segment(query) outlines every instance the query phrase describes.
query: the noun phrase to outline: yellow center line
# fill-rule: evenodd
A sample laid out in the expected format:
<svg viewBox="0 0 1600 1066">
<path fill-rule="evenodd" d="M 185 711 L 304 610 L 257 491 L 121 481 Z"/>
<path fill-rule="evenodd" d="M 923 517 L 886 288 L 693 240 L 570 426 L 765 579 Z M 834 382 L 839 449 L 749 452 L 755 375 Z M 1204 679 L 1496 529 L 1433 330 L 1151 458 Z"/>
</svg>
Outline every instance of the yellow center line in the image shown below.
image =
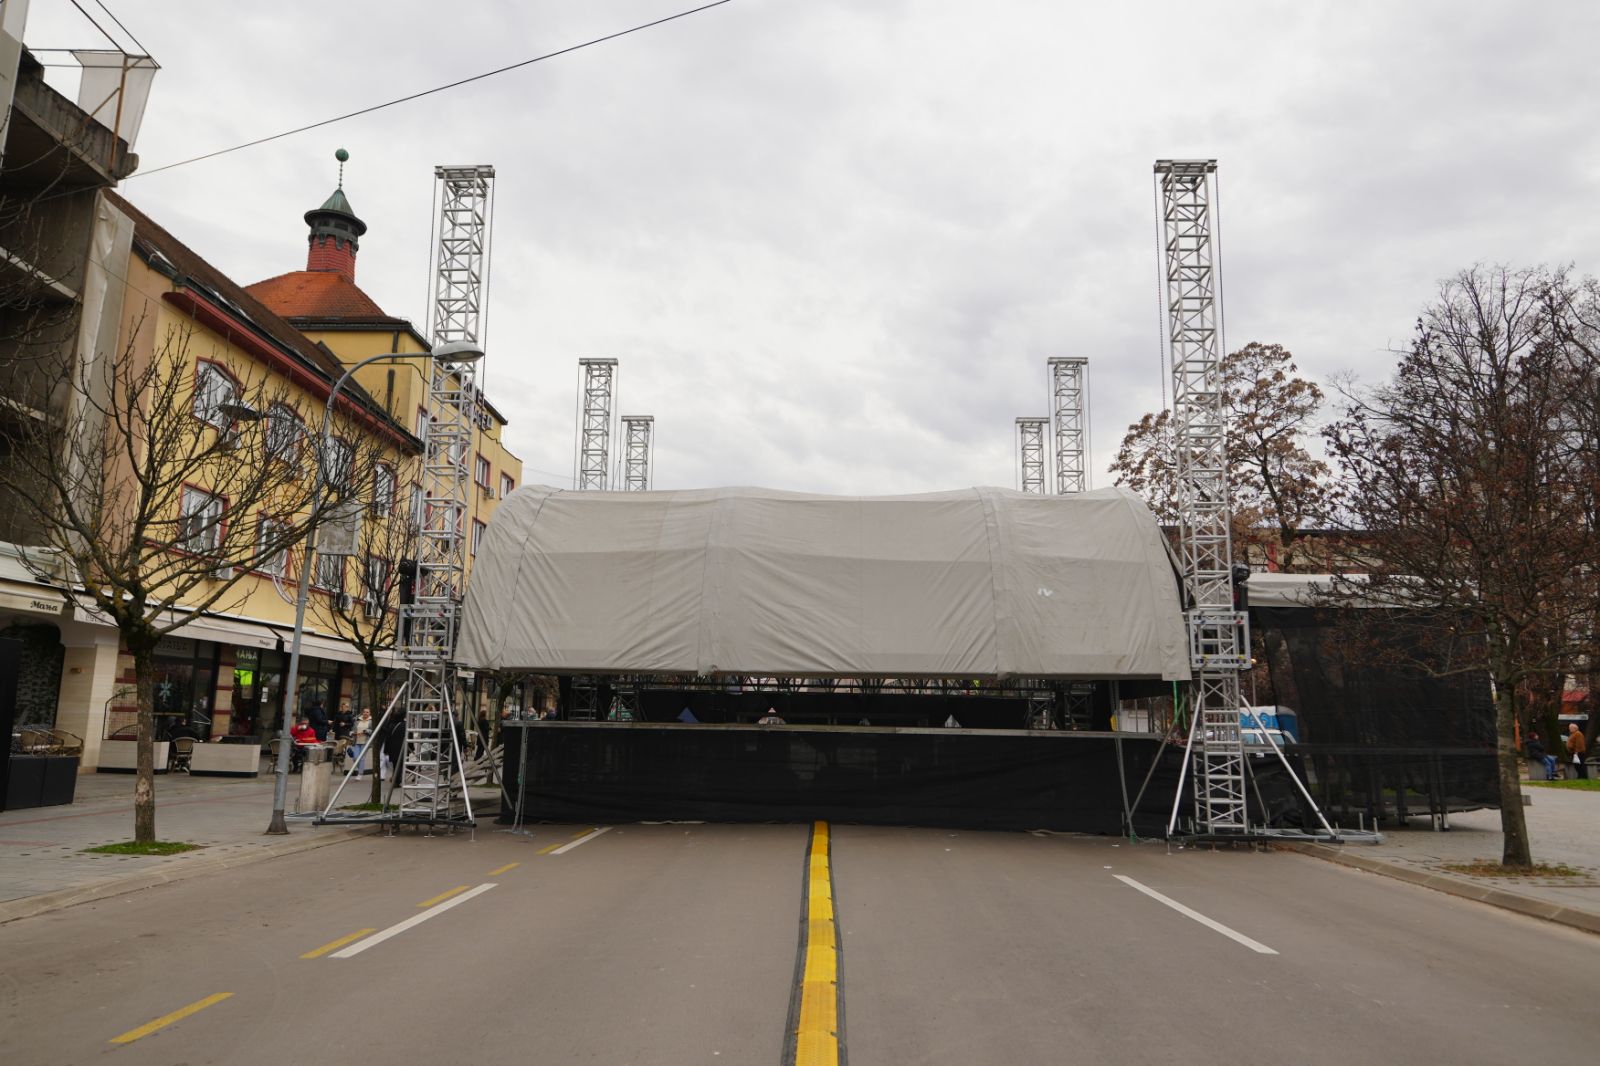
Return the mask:
<svg viewBox="0 0 1600 1066">
<path fill-rule="evenodd" d="M 418 908 L 427 908 L 442 902 L 460 893 L 467 891 L 470 886 L 466 885 L 460 885 L 418 904 Z"/>
<path fill-rule="evenodd" d="M 836 921 L 834 912 L 828 824 L 820 821 L 814 824 L 808 870 L 807 927 L 796 1033 L 796 1066 L 837 1066 L 840 1060 L 838 1028 L 838 962 Z"/>
<path fill-rule="evenodd" d="M 543 855 L 548 854 L 565 845 L 559 843 L 555 843 L 547 846 L 539 850 L 536 854 Z"/>
<path fill-rule="evenodd" d="M 487 875 L 491 877 L 501 875 L 521 865 L 519 862 L 511 862 L 492 871 Z"/>
<path fill-rule="evenodd" d="M 598 830 L 594 828 L 587 828 L 576 832 L 578 833 L 573 834 L 571 839 L 577 839 Z"/>
<path fill-rule="evenodd" d="M 112 1039 L 109 1043 L 118 1044 L 126 1044 L 137 1040 L 232 996 L 231 991 L 214 994 L 156 1019 L 144 1025 L 126 1032 Z"/>
<path fill-rule="evenodd" d="M 314 959 L 322 956 L 366 935 L 375 932 L 376 928 L 366 928 L 332 941 L 300 956 L 301 959 Z"/>
</svg>

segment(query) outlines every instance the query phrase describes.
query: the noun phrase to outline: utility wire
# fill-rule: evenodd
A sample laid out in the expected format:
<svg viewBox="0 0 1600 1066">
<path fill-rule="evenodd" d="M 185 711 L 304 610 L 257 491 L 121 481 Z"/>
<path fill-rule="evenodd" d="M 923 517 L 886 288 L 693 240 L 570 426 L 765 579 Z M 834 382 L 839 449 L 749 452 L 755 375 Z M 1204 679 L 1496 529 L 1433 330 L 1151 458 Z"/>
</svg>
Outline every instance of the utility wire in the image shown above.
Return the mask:
<svg viewBox="0 0 1600 1066">
<path fill-rule="evenodd" d="M 703 5 L 502 67 L 327 119 L 159 167 L 141 171 L 129 177 L 142 177 L 212 158 L 368 114 L 557 57 L 696 14 L 727 3 L 732 0 L 713 0 Z"/>
</svg>

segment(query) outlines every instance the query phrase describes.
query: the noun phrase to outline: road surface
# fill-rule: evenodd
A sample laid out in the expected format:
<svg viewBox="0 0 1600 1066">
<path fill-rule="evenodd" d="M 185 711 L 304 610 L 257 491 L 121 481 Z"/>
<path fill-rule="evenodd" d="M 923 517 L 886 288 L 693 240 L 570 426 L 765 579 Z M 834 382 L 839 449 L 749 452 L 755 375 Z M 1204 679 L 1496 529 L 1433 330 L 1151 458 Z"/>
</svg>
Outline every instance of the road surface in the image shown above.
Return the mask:
<svg viewBox="0 0 1600 1066">
<path fill-rule="evenodd" d="M 1600 968 L 1600 939 L 1290 853 L 1190 850 L 1061 836 L 850 826 L 805 826 L 535 826 L 532 834 L 373 837 L 0 926 L 0 1058 L 10 1066 L 71 1063 L 461 1063 L 757 1064 L 848 1060 L 850 1066 L 1000 1063 L 1272 1063 L 1586 1061 L 1596 1053 L 1592 990 Z M 828 1033 L 807 1043 L 792 1032 L 820 1019 Z"/>
</svg>

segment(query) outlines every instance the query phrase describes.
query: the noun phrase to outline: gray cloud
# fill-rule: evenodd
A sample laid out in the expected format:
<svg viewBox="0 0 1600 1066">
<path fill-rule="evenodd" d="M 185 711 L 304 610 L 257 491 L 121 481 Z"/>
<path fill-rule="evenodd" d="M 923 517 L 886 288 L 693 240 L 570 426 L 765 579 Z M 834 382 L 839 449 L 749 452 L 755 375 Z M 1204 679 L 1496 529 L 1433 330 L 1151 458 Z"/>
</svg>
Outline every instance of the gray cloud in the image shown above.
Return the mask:
<svg viewBox="0 0 1600 1066">
<path fill-rule="evenodd" d="M 1045 358 L 1067 353 L 1091 358 L 1095 455 L 1103 467 L 1128 423 L 1160 404 L 1151 162 L 1155 157 L 1209 155 L 1221 159 L 1229 340 L 1285 343 L 1312 375 L 1383 375 L 1438 278 L 1474 261 L 1571 262 L 1591 273 L 1600 230 L 1592 206 L 1600 162 L 1592 115 L 1600 15 L 1590 4 L 1168 4 L 1077 6 L 1024 0 L 871 4 L 739 0 L 709 13 L 384 113 L 127 183 L 127 195 L 244 282 L 301 266 L 304 211 L 328 194 L 336 145 L 353 151 L 345 188 L 367 223 L 358 277 L 385 309 L 423 320 L 433 163 L 491 161 L 499 169 L 487 378 L 533 481 L 570 472 L 577 357 L 602 354 L 622 360 L 620 408 L 658 416 L 658 486 L 750 483 L 838 492 L 894 492 L 1013 482 L 1012 418 L 1046 410 Z M 150 167 L 437 83 L 678 10 L 668 2 L 456 4 L 446 27 L 438 5 L 286 3 L 216 17 L 214 5 L 171 0 L 119 10 L 163 64 L 139 148 Z M 92 41 L 68 4 L 35 0 L 32 40 Z"/>
</svg>

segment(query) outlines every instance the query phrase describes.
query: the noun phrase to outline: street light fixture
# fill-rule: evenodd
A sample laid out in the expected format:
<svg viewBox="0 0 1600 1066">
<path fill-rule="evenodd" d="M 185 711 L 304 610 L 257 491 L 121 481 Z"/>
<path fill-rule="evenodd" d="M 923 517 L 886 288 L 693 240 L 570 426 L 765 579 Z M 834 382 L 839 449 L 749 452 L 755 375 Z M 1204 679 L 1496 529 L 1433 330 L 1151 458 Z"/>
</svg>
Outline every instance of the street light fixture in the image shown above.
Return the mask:
<svg viewBox="0 0 1600 1066">
<path fill-rule="evenodd" d="M 422 357 L 445 366 L 463 366 L 483 359 L 483 350 L 474 342 L 458 341 L 440 345 L 426 353 L 382 353 L 353 364 L 337 379 L 329 393 L 322 420 L 311 502 L 312 527 L 307 536 L 301 560 L 295 618 L 280 727 L 280 748 L 275 769 L 274 807 L 267 835 L 283 835 L 288 833 L 285 817 L 286 799 L 291 750 L 290 721 L 297 708 L 299 669 L 312 567 L 323 495 L 327 483 L 326 470 L 331 417 L 334 404 L 342 389 L 356 371 L 375 362 Z"/>
</svg>

